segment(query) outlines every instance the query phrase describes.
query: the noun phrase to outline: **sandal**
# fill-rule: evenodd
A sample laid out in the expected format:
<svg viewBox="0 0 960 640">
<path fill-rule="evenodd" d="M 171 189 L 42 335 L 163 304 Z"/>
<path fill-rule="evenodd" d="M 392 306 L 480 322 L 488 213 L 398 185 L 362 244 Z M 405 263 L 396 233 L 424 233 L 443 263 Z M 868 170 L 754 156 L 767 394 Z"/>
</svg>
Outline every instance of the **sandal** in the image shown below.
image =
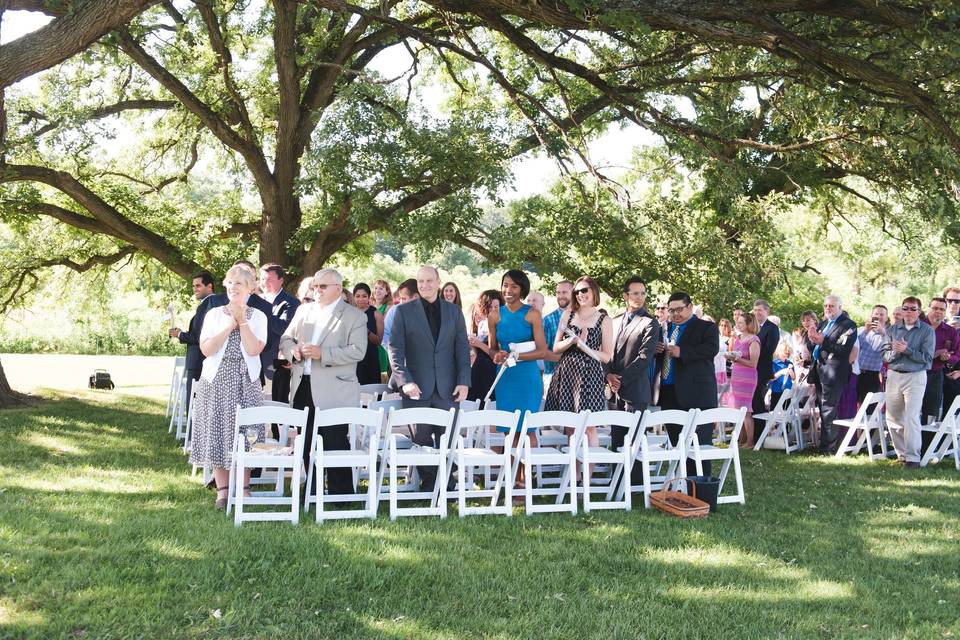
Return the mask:
<svg viewBox="0 0 960 640">
<path fill-rule="evenodd" d="M 217 492 L 218 496 L 215 502 L 215 506 L 218 510 L 222 511 L 226 510 L 229 498 L 228 497 L 229 487 L 222 487 L 224 488 L 217 487 Z M 220 497 L 220 492 L 225 492 L 223 497 Z"/>
</svg>

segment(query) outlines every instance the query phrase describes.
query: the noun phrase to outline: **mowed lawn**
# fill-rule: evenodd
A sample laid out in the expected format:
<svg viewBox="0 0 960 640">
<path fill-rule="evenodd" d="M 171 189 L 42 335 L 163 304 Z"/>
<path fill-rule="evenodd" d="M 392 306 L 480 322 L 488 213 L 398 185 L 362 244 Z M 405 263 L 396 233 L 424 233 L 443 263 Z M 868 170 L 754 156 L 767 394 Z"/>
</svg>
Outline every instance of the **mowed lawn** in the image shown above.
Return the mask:
<svg viewBox="0 0 960 640">
<path fill-rule="evenodd" d="M 0 638 L 26 638 L 947 638 L 960 636 L 960 474 L 950 465 L 916 471 L 859 459 L 841 462 L 772 452 L 743 454 L 748 499 L 746 506 L 724 506 L 707 520 L 681 521 L 650 510 L 568 515 L 458 517 L 454 506 L 449 518 L 387 520 L 384 508 L 376 521 L 317 524 L 250 523 L 240 529 L 213 508 L 213 493 L 199 486 L 167 431 L 160 401 L 116 393 L 85 392 L 74 396 L 48 394 L 38 407 L 0 413 Z"/>
</svg>

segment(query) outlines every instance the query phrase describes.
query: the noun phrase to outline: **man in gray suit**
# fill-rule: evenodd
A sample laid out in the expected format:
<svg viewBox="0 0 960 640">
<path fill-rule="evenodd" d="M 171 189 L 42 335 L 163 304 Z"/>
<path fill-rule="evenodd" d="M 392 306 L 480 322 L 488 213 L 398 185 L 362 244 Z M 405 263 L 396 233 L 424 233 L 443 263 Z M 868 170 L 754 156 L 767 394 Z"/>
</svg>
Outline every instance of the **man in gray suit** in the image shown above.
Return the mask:
<svg viewBox="0 0 960 640">
<path fill-rule="evenodd" d="M 317 272 L 313 279 L 315 290 L 314 303 L 300 305 L 279 342 L 280 350 L 293 365 L 291 370 L 290 397 L 292 406 L 298 410 L 309 406 L 309 424 L 305 434 L 304 461 L 308 464 L 312 438 L 313 415 L 316 409 L 359 406 L 360 394 L 356 371 L 357 363 L 363 359 L 367 346 L 367 316 L 342 300 L 342 276 L 334 269 L 324 269 Z M 348 425 L 324 427 L 322 434 L 325 450 L 349 450 Z M 351 469 L 328 469 L 328 488 L 330 493 L 354 493 Z"/>
<path fill-rule="evenodd" d="M 623 284 L 623 294 L 626 305 L 625 313 L 614 320 L 616 340 L 613 357 L 605 366 L 606 380 L 611 392 L 611 408 L 633 412 L 644 412 L 651 401 L 651 388 L 649 371 L 655 359 L 656 349 L 660 336 L 660 324 L 648 314 L 645 307 L 646 297 L 646 285 L 640 277 L 633 276 Z M 611 443 L 614 450 L 622 446 L 628 429 L 613 425 L 611 432 Z M 641 467 L 637 464 L 633 474 L 634 484 L 642 483 Z"/>
<path fill-rule="evenodd" d="M 461 309 L 439 297 L 440 280 L 438 271 L 433 266 L 422 266 L 417 275 L 417 290 L 420 298 L 395 307 L 391 336 L 387 349 L 393 373 L 392 384 L 402 392 L 404 407 L 429 407 L 447 409 L 466 399 L 471 377 L 467 336 L 464 318 Z M 444 429 L 427 425 L 417 425 L 414 436 L 414 443 L 427 446 L 438 446 Z M 436 469 L 424 467 L 419 469 L 423 491 L 433 490 Z"/>
</svg>

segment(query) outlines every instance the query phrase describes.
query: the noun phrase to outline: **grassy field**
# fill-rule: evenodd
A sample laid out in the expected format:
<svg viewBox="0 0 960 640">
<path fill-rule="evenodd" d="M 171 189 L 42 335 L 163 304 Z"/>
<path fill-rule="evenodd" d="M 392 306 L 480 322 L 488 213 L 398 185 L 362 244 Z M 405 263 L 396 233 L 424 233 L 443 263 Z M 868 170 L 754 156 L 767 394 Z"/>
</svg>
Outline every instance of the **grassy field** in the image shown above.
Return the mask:
<svg viewBox="0 0 960 640">
<path fill-rule="evenodd" d="M 952 467 L 907 471 L 889 463 L 843 462 L 769 452 L 744 454 L 747 506 L 725 506 L 705 521 L 680 521 L 649 510 L 570 515 L 457 517 L 455 507 L 450 518 L 316 524 L 252 523 L 240 529 L 213 508 L 213 493 L 198 485 L 166 430 L 162 403 L 133 395 L 82 392 L 71 396 L 50 394 L 38 407 L 0 413 L 4 446 L 0 452 L 0 638 L 705 638 L 948 638 L 960 635 L 960 475 Z"/>
</svg>

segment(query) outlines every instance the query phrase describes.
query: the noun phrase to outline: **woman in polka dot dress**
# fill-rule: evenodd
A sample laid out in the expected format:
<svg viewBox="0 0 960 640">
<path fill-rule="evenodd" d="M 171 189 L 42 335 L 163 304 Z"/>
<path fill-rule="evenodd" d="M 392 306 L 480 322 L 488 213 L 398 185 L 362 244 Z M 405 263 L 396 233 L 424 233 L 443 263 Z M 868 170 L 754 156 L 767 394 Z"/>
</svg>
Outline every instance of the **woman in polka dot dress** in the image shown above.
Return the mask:
<svg viewBox="0 0 960 640">
<path fill-rule="evenodd" d="M 245 267 L 235 266 L 229 270 L 224 281 L 229 302 L 226 306 L 216 307 L 207 312 L 200 337 L 200 348 L 205 356 L 200 380 L 196 383 L 197 395 L 195 400 L 192 432 L 193 436 L 190 462 L 196 466 L 212 467 L 217 487 L 216 507 L 222 510 L 226 507 L 230 465 L 234 442 L 235 421 L 237 404 L 243 408 L 262 405 L 262 393 L 259 381 L 260 367 L 259 355 L 264 347 L 267 336 L 267 318 L 263 312 L 246 306 L 246 300 L 255 286 L 255 275 Z M 257 425 L 246 429 L 254 429 L 260 442 L 264 441 L 265 425 Z M 245 488 L 249 483 L 249 470 L 243 478 Z"/>
</svg>

